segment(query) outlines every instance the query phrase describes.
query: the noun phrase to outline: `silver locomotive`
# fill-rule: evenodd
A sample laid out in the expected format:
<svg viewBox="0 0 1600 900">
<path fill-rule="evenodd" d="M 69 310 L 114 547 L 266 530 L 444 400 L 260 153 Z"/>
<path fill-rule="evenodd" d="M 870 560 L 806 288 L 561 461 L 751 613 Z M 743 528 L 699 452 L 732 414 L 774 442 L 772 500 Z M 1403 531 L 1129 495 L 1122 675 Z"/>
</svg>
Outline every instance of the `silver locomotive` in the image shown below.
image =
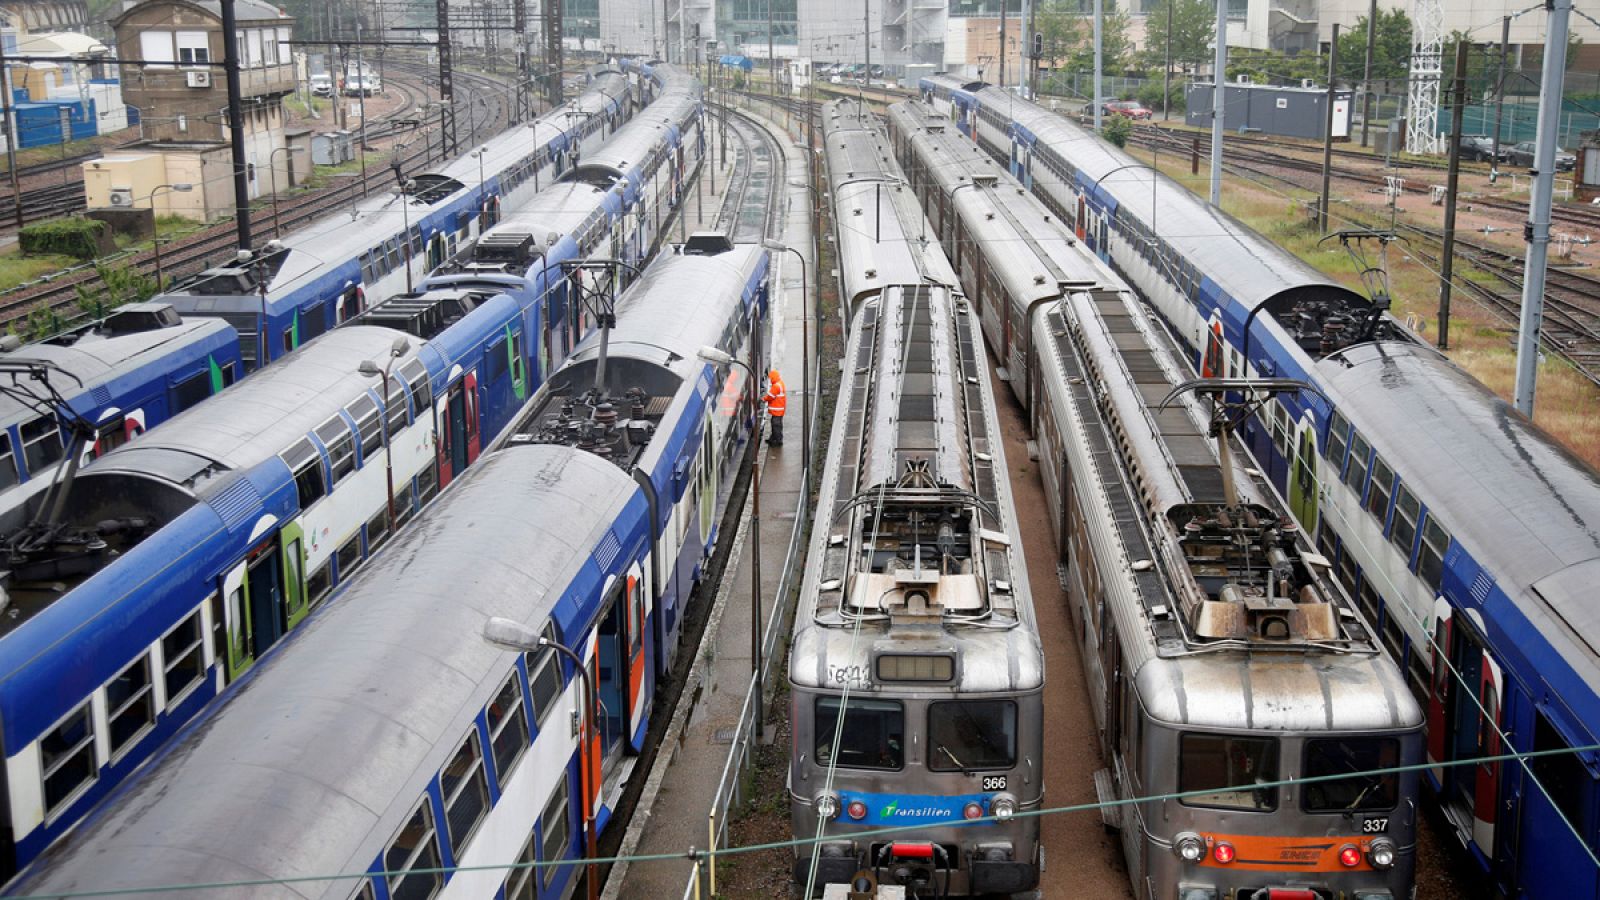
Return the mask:
<svg viewBox="0 0 1600 900">
<path fill-rule="evenodd" d="M 899 104 L 889 115 L 895 147 L 946 246 L 963 248 L 962 282 L 1011 370 L 1011 385 L 1030 415 L 1063 571 L 1107 765 L 1094 778 L 1107 826 L 1119 831 L 1137 897 L 1155 900 L 1387 900 L 1412 896 L 1418 775 L 1394 770 L 1422 761 L 1422 712 L 1370 628 L 1261 474 L 1236 462 L 1231 426 L 1245 408 L 1300 385 L 1286 380 L 1190 380 L 1183 352 L 1118 277 L 1015 180 L 923 104 Z"/>
<path fill-rule="evenodd" d="M 1040 806 L 1044 668 L 977 323 L 936 243 L 904 242 L 906 269 L 887 283 L 865 273 L 878 267 L 870 244 L 841 237 L 841 279 L 880 282 L 853 307 L 844 374 L 788 665 L 794 730 L 790 777 L 792 824 L 797 837 L 815 840 L 797 849 L 793 878 L 814 894 L 863 870 L 924 896 L 1025 892 L 1038 884 Z M 853 105 L 835 103 L 825 109 L 825 133 L 833 150 L 841 129 L 876 146 L 858 157 L 882 166 L 883 188 L 834 197 L 841 233 L 881 217 L 898 241 L 924 230 L 879 125 Z"/>
</svg>

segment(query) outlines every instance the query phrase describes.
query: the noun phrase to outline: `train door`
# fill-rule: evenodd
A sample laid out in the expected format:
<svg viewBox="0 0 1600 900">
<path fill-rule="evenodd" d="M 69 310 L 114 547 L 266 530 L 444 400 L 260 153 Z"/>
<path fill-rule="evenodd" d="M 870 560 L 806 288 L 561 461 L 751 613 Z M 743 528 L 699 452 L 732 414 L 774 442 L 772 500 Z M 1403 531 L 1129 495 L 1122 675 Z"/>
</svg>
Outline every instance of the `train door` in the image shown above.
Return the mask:
<svg viewBox="0 0 1600 900">
<path fill-rule="evenodd" d="M 1489 653 L 1482 637 L 1464 616 L 1454 615 L 1440 618 L 1435 637 L 1448 652 L 1448 665 L 1444 665 L 1435 650 L 1434 690 L 1429 712 L 1429 761 L 1442 762 L 1475 759 L 1500 753 L 1499 735 L 1503 690 L 1503 672 Z M 1498 762 L 1455 765 L 1444 768 L 1441 797 L 1447 816 L 1456 828 L 1472 840 L 1487 857 L 1493 857 L 1500 771 Z"/>
<path fill-rule="evenodd" d="M 443 441 L 440 448 L 441 486 L 448 484 L 452 478 L 459 476 L 477 456 L 476 387 L 477 380 L 473 373 L 467 372 L 446 389 Z"/>
<path fill-rule="evenodd" d="M 626 736 L 625 731 L 630 708 L 628 692 L 629 682 L 627 621 L 629 605 L 626 601 L 626 585 L 623 579 L 613 579 L 607 590 L 601 620 L 597 630 L 598 642 L 595 660 L 596 676 L 595 684 L 600 703 L 599 724 L 603 770 L 609 772 L 613 760 L 619 755 Z"/>
<path fill-rule="evenodd" d="M 340 299 L 338 309 L 338 322 L 342 323 L 357 316 L 364 310 L 364 291 L 358 286 L 353 286 L 346 290 Z"/>
<path fill-rule="evenodd" d="M 1550 754 L 1529 759 L 1529 767 L 1538 781 L 1536 785 L 1515 763 L 1508 771 L 1520 797 L 1507 803 L 1507 822 L 1516 821 L 1516 836 L 1503 839 L 1501 865 L 1516 876 L 1512 896 L 1558 896 L 1589 899 L 1600 895 L 1595 864 L 1572 832 L 1576 831 L 1593 851 L 1596 843 L 1596 821 L 1600 814 L 1600 776 L 1593 767 L 1592 755 L 1561 752 L 1577 746 L 1594 744 L 1594 740 L 1568 732 L 1542 704 L 1531 711 L 1534 722 L 1531 751 Z"/>
<path fill-rule="evenodd" d="M 1317 464 L 1316 432 L 1310 416 L 1306 415 L 1297 423 L 1294 439 L 1294 451 L 1288 479 L 1289 500 L 1291 511 L 1309 535 L 1318 527 Z"/>
<path fill-rule="evenodd" d="M 1223 328 L 1219 312 L 1214 310 L 1207 326 L 1208 333 L 1200 362 L 1200 373 L 1202 378 L 1226 378 L 1226 348 L 1223 336 Z"/>
<path fill-rule="evenodd" d="M 647 708 L 646 697 L 647 691 L 645 639 L 648 629 L 646 597 L 648 593 L 641 567 L 636 562 L 625 575 L 622 601 L 626 608 L 626 639 L 620 643 L 624 652 L 627 672 L 626 692 L 627 728 L 626 739 L 631 751 L 637 753 L 643 750 L 644 728 Z"/>
<path fill-rule="evenodd" d="M 302 537 L 299 527 L 292 526 L 270 534 L 251 549 L 242 561 L 223 577 L 223 592 L 227 600 L 225 612 L 228 643 L 225 662 L 230 681 L 242 673 L 305 615 L 302 573 Z"/>
<path fill-rule="evenodd" d="M 1080 192 L 1076 200 L 1076 208 L 1073 223 L 1075 235 L 1081 241 L 1086 239 L 1087 235 L 1086 225 L 1087 221 L 1087 205 L 1084 197 Z"/>
</svg>

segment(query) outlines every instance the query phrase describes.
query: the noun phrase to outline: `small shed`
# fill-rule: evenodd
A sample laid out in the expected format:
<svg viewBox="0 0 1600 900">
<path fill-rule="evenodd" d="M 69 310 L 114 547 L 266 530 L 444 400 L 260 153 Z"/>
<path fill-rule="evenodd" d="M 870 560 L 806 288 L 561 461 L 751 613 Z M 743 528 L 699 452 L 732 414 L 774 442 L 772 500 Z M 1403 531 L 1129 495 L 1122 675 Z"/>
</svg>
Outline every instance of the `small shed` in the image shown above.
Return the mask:
<svg viewBox="0 0 1600 900">
<path fill-rule="evenodd" d="M 1574 174 L 1574 182 L 1576 197 L 1583 201 L 1591 201 L 1600 197 L 1600 130 L 1584 133 L 1576 150 L 1576 166 Z"/>
<path fill-rule="evenodd" d="M 1254 132 L 1276 136 L 1322 141 L 1327 118 L 1326 107 L 1328 92 L 1325 87 L 1290 87 L 1237 83 L 1224 85 L 1224 127 L 1230 131 Z M 1186 124 L 1198 127 L 1211 126 L 1214 86 L 1210 83 L 1194 83 L 1189 86 L 1186 95 Z M 1333 140 L 1349 139 L 1353 105 L 1351 89 L 1334 90 Z"/>
<path fill-rule="evenodd" d="M 719 60 L 719 64 L 724 67 L 741 69 L 746 72 L 750 72 L 753 68 L 753 61 L 748 57 L 741 55 L 722 55 Z"/>
</svg>

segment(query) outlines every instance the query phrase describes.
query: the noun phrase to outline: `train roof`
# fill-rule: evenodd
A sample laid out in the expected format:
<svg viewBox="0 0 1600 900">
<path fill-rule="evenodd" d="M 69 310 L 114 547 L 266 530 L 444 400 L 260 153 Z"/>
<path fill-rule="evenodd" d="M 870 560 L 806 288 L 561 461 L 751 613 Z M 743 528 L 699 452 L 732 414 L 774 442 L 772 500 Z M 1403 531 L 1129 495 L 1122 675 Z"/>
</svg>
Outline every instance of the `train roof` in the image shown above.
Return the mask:
<svg viewBox="0 0 1600 900">
<path fill-rule="evenodd" d="M 146 887 L 367 871 L 510 672 L 514 655 L 484 643 L 481 629 L 491 615 L 534 624 L 554 620 L 566 642 L 591 618 L 603 574 L 592 559 L 593 549 L 627 521 L 643 522 L 645 511 L 634 481 L 612 465 L 570 448 L 533 446 L 491 453 L 355 577 L 351 583 L 213 704 L 156 759 L 36 863 L 13 888 L 29 892 Z M 287 896 L 347 898 L 355 885 L 348 879 L 240 889 Z"/>
<path fill-rule="evenodd" d="M 206 318 L 179 319 L 167 304 L 142 303 L 125 307 L 108 319 L 57 337 L 23 346 L 13 351 L 0 353 L 0 364 L 9 366 L 31 362 L 47 363 L 66 374 L 51 373 L 50 382 L 78 413 L 85 414 L 113 400 L 107 387 L 186 348 L 199 355 L 238 340 L 234 328 L 221 320 Z M 37 418 L 41 414 L 36 405 L 25 403 L 9 390 L 0 394 L 0 427 Z M 43 396 L 24 379 L 17 379 L 18 390 L 29 395 Z M 160 324 L 170 315 L 172 324 Z"/>
<path fill-rule="evenodd" d="M 1565 662 L 1600 693 L 1600 607 L 1595 602 L 1595 585 L 1600 582 L 1600 474 L 1463 370 L 1426 346 L 1385 343 L 1351 347 L 1316 364 L 1316 378 L 1331 400 L 1428 506 L 1430 511 L 1561 653 Z"/>
<path fill-rule="evenodd" d="M 1383 654 L 1349 655 L 1254 654 L 1226 651 L 1175 658 L 1147 658 L 1143 662 L 1131 661 L 1146 710 L 1155 719 L 1177 727 L 1293 732 L 1360 732 L 1420 728 L 1424 717 L 1397 667 Z"/>
<path fill-rule="evenodd" d="M 664 132 L 678 129 L 696 114 L 699 108 L 699 93 L 685 85 L 677 85 L 663 89 L 659 97 L 620 128 L 600 147 L 585 154 L 572 171 L 563 176 L 563 180 L 584 180 L 593 183 L 604 178 L 621 179 L 636 171 L 654 154 L 666 152 L 667 146 L 662 137 Z"/>
<path fill-rule="evenodd" d="M 1078 170 L 1079 185 L 1099 203 L 1135 217 L 1152 233 L 1175 248 L 1199 273 L 1248 309 L 1276 300 L 1281 304 L 1308 293 L 1350 307 L 1369 308 L 1368 299 L 1327 276 L 1167 176 L 1155 173 L 1147 164 L 1053 112 L 995 87 L 985 86 L 974 92 L 981 103 L 1021 126 L 1021 134 L 1048 148 Z M 1042 166 L 1034 171 L 1035 180 L 1057 177 Z"/>
<path fill-rule="evenodd" d="M 77 477 L 81 486 L 96 480 L 149 472 L 149 463 L 158 459 L 169 461 L 155 468 L 163 477 L 183 483 L 178 473 L 188 469 L 188 478 L 200 477 L 202 473 L 244 469 L 280 453 L 356 399 L 378 386 L 378 381 L 357 371 L 361 361 L 386 358 L 400 332 L 388 328 L 358 326 L 334 330 L 292 356 L 264 368 L 208 403 L 203 403 L 99 459 Z M 408 351 L 397 360 L 396 371 L 420 354 L 425 345 L 412 338 Z M 173 466 L 179 458 L 189 461 L 187 465 Z"/>
</svg>

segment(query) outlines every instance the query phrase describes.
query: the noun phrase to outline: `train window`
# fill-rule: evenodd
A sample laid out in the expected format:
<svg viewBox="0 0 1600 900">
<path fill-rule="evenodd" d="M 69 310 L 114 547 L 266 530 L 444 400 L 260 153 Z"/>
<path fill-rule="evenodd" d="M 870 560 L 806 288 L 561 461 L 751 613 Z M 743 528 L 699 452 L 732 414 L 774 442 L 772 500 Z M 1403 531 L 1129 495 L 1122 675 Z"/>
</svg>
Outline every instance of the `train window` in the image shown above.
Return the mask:
<svg viewBox="0 0 1600 900">
<path fill-rule="evenodd" d="M 520 683 L 514 671 L 496 697 L 487 707 L 486 716 L 490 731 L 496 774 L 501 792 L 506 790 L 508 778 L 530 741 L 530 736 Z"/>
<path fill-rule="evenodd" d="M 371 880 L 364 880 L 358 889 L 352 896 L 351 900 L 376 900 L 376 893 Z"/>
<path fill-rule="evenodd" d="M 332 582 L 330 562 L 325 561 L 322 565 L 312 572 L 307 581 L 307 593 L 311 604 L 314 605 L 322 600 L 331 590 Z"/>
<path fill-rule="evenodd" d="M 1181 798 L 1183 805 L 1257 811 L 1270 811 L 1277 809 L 1278 791 L 1277 786 L 1257 787 L 1260 783 L 1278 780 L 1278 739 L 1239 736 L 1186 733 L 1180 736 L 1179 791 L 1187 795 Z"/>
<path fill-rule="evenodd" d="M 431 388 L 424 365 L 416 360 L 412 360 L 401 367 L 400 374 L 408 384 L 418 417 L 422 416 L 432 405 Z"/>
<path fill-rule="evenodd" d="M 9 433 L 0 434 L 0 489 L 8 488 L 20 483 L 20 475 L 17 469 Z"/>
<path fill-rule="evenodd" d="M 225 613 L 222 596 L 219 592 L 211 594 L 207 601 L 211 614 L 211 643 L 216 661 L 221 669 L 226 672 L 228 668 L 228 640 Z"/>
<path fill-rule="evenodd" d="M 1420 516 L 1420 503 L 1404 483 L 1398 485 L 1391 533 L 1389 539 L 1392 545 L 1401 551 L 1403 558 L 1409 562 Z"/>
<path fill-rule="evenodd" d="M 485 358 L 488 365 L 487 380 L 491 382 L 496 381 L 506 375 L 508 360 L 505 341 L 503 338 L 491 344 L 485 352 Z"/>
<path fill-rule="evenodd" d="M 59 426 L 53 414 L 36 418 L 20 426 L 25 461 L 31 475 L 37 475 L 45 468 L 61 460 L 65 454 Z"/>
<path fill-rule="evenodd" d="M 955 661 L 953 656 L 946 654 L 882 654 L 876 659 L 875 672 L 879 681 L 903 682 L 949 682 L 955 679 Z"/>
<path fill-rule="evenodd" d="M 1349 465 L 1344 477 L 1344 482 L 1356 492 L 1358 499 L 1363 495 L 1366 478 L 1369 466 L 1370 446 L 1366 439 L 1357 432 L 1353 431 Z"/>
<path fill-rule="evenodd" d="M 149 655 L 142 655 L 106 685 L 108 720 L 108 731 L 113 758 L 137 739 L 155 722 L 155 709 Z"/>
<path fill-rule="evenodd" d="M 329 462 L 330 488 L 335 486 L 355 471 L 355 459 L 354 438 L 344 419 L 336 414 L 315 430 L 316 435 L 327 451 Z"/>
<path fill-rule="evenodd" d="M 561 779 L 541 815 L 540 826 L 543 838 L 539 860 L 546 863 L 554 862 L 565 858 L 569 849 L 571 834 L 569 818 L 569 789 L 567 779 Z M 542 882 L 549 887 L 559 869 L 555 866 L 548 866 L 543 869 Z"/>
<path fill-rule="evenodd" d="M 374 552 L 386 542 L 391 533 L 389 526 L 387 505 L 367 522 L 367 538 L 368 554 Z"/>
<path fill-rule="evenodd" d="M 1379 614 L 1381 603 L 1381 599 L 1371 584 L 1369 580 L 1363 579 L 1358 592 L 1358 596 L 1361 607 L 1368 619 L 1369 623 L 1377 623 L 1379 619 Z"/>
<path fill-rule="evenodd" d="M 530 830 L 528 836 L 516 858 L 515 864 L 507 873 L 503 882 L 503 895 L 506 900 L 536 900 L 536 883 L 533 877 L 537 858 L 537 851 L 534 833 Z"/>
<path fill-rule="evenodd" d="M 455 859 L 459 861 L 470 838 L 486 814 L 489 806 L 487 782 L 477 729 L 475 725 L 439 777 L 443 796 L 450 844 Z"/>
<path fill-rule="evenodd" d="M 934 771 L 1009 769 L 1016 763 L 1017 711 L 1013 700 L 975 700 L 930 703 L 928 714 L 928 765 Z"/>
<path fill-rule="evenodd" d="M 326 304 L 320 303 L 298 311 L 298 327 L 299 343 L 302 345 L 326 332 L 329 312 Z"/>
<path fill-rule="evenodd" d="M 415 511 L 414 500 L 414 488 L 409 482 L 396 489 L 394 500 L 397 525 L 404 524 Z"/>
<path fill-rule="evenodd" d="M 837 736 L 839 743 L 836 765 L 842 768 L 901 770 L 904 763 L 904 709 L 899 701 L 851 699 L 846 706 L 840 697 L 824 696 L 816 698 L 814 719 L 816 763 L 825 766 L 835 763 L 834 742 Z"/>
<path fill-rule="evenodd" d="M 354 535 L 339 548 L 336 554 L 338 570 L 338 576 L 341 582 L 347 581 L 361 565 L 362 561 L 359 532 Z"/>
<path fill-rule="evenodd" d="M 1354 559 L 1347 546 L 1340 558 L 1338 565 L 1338 579 L 1348 592 L 1355 592 L 1358 575 Z"/>
<path fill-rule="evenodd" d="M 385 851 L 383 865 L 388 874 L 389 896 L 394 900 L 427 900 L 436 894 L 442 883 L 442 875 L 439 871 L 440 858 L 429 800 L 425 795 L 412 816 L 391 841 Z"/>
<path fill-rule="evenodd" d="M 202 371 L 190 377 L 182 380 L 173 387 L 173 402 L 174 414 L 191 408 L 211 395 L 210 375 L 209 371 Z"/>
<path fill-rule="evenodd" d="M 344 408 L 346 412 L 356 424 L 356 428 L 361 440 L 361 446 L 364 462 L 373 458 L 376 454 L 381 442 L 380 438 L 382 430 L 378 405 L 368 394 L 364 394 Z"/>
<path fill-rule="evenodd" d="M 1564 751 L 1571 750 L 1572 746 L 1549 719 L 1543 710 L 1536 710 L 1533 751 L 1550 754 L 1534 757 L 1530 762 L 1540 786 L 1556 805 L 1571 825 L 1582 834 L 1590 833 L 1585 821 L 1586 802 L 1596 787 L 1596 778 L 1591 775 L 1578 754 Z"/>
<path fill-rule="evenodd" d="M 403 430 L 408 422 L 408 414 L 405 390 L 403 384 L 397 379 L 391 376 L 387 383 L 387 408 L 386 412 L 387 430 L 387 436 L 391 438 Z"/>
<path fill-rule="evenodd" d="M 90 709 L 90 703 L 86 700 L 62 722 L 40 739 L 40 756 L 46 814 L 56 810 L 77 794 L 79 790 L 97 777 L 98 771 L 95 758 L 93 720 Z"/>
<path fill-rule="evenodd" d="M 303 438 L 281 454 L 281 458 L 293 474 L 297 489 L 299 508 L 305 510 L 325 494 L 325 487 L 319 457 L 309 438 Z"/>
<path fill-rule="evenodd" d="M 554 709 L 562 693 L 562 676 L 555 651 L 547 649 L 541 652 L 530 652 L 527 656 L 530 689 L 535 723 L 542 728 L 550 712 Z M 547 627 L 546 636 L 551 636 Z"/>
<path fill-rule="evenodd" d="M 162 640 L 162 650 L 164 673 L 164 684 L 168 708 L 172 707 L 187 690 L 199 681 L 204 672 L 201 613 L 197 610 L 175 626 Z"/>
<path fill-rule="evenodd" d="M 438 493 L 438 478 L 435 461 L 431 460 L 425 464 L 417 476 L 418 489 L 418 495 L 422 504 L 427 504 Z"/>
<path fill-rule="evenodd" d="M 1381 532 L 1384 527 L 1394 483 L 1394 472 L 1381 456 L 1374 454 L 1372 466 L 1372 484 L 1364 507 L 1377 521 Z"/>
<path fill-rule="evenodd" d="M 1344 458 L 1348 447 L 1350 426 L 1348 420 L 1340 413 L 1336 411 L 1332 414 L 1328 431 L 1327 444 L 1327 458 L 1333 466 L 1336 474 L 1342 473 Z"/>
<path fill-rule="evenodd" d="M 1302 777 L 1310 779 L 1345 777 L 1306 784 L 1302 793 L 1302 808 L 1310 813 L 1376 812 L 1393 809 L 1399 800 L 1398 774 L 1394 772 L 1372 774 L 1374 770 L 1392 768 L 1400 764 L 1399 740 L 1392 738 L 1360 737 L 1310 739 L 1306 745 Z"/>
<path fill-rule="evenodd" d="M 1442 569 L 1443 559 L 1451 540 L 1449 533 L 1438 524 L 1432 514 L 1428 513 L 1424 521 L 1422 545 L 1419 552 L 1415 571 L 1434 592 L 1438 593 L 1442 580 Z"/>
<path fill-rule="evenodd" d="M 1403 651 L 1405 638 L 1392 606 L 1386 603 L 1383 608 L 1384 614 L 1382 633 L 1382 641 L 1394 660 L 1400 660 Z"/>
</svg>

